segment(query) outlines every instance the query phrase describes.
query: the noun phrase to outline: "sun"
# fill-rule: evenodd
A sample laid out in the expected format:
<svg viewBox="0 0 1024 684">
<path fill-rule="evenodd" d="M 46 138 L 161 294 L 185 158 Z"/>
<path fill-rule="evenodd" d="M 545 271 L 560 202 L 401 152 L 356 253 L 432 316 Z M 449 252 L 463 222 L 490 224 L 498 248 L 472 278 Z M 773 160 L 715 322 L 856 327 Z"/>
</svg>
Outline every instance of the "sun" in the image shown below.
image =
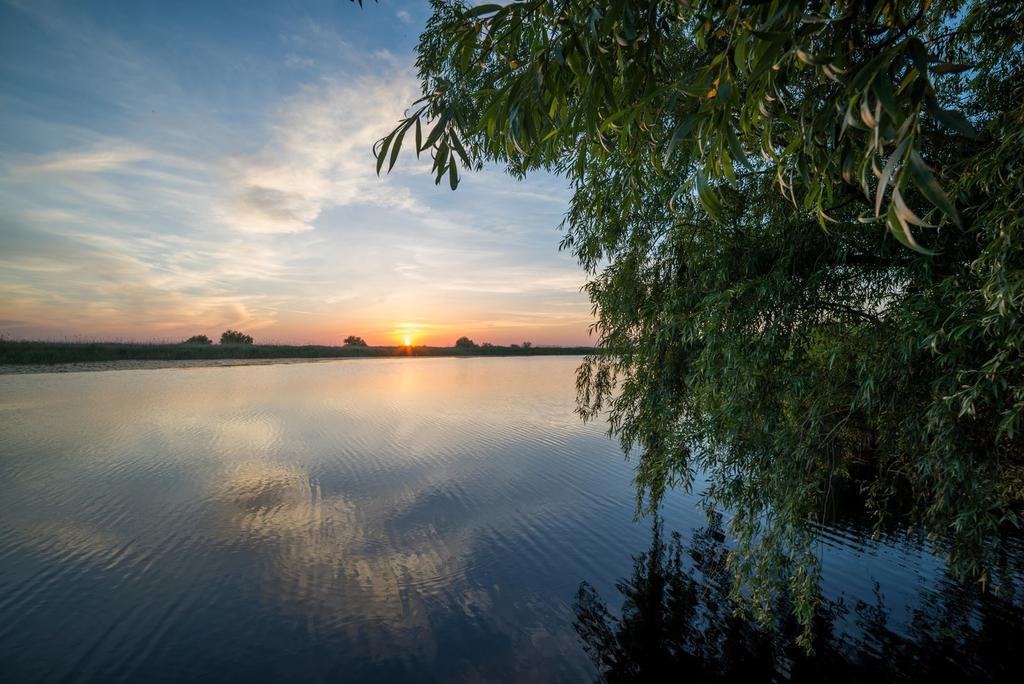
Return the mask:
<svg viewBox="0 0 1024 684">
<path fill-rule="evenodd" d="M 404 346 L 408 347 L 411 346 L 411 337 L 405 335 L 404 340 Z"/>
</svg>

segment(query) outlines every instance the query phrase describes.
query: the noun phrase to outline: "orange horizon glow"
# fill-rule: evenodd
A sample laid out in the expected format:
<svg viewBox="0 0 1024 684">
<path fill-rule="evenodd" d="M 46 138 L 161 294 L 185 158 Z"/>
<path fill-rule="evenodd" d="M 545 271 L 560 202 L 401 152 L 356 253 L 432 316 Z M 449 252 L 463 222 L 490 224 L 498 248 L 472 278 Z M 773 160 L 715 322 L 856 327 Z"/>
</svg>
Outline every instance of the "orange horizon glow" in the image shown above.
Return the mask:
<svg viewBox="0 0 1024 684">
<path fill-rule="evenodd" d="M 361 336 L 370 346 L 400 346 L 451 347 L 459 337 L 466 336 L 478 344 L 489 343 L 501 346 L 528 342 L 543 346 L 590 346 L 595 342 L 579 322 L 571 320 L 556 326 L 529 328 L 517 325 L 475 325 L 469 321 L 464 325 L 419 323 L 415 329 L 400 324 L 392 326 L 324 326 L 296 327 L 240 321 L 229 323 L 124 328 L 99 326 L 88 332 L 65 332 L 60 329 L 43 329 L 33 334 L 12 334 L 0 328 L 0 337 L 10 340 L 93 343 L 133 343 L 174 344 L 194 335 L 204 334 L 216 343 L 223 331 L 231 328 L 253 336 L 256 345 L 308 345 L 341 346 L 349 335 Z"/>
<path fill-rule="evenodd" d="M 70 332 L 54 328 L 19 334 L 0 329 L 0 337 L 10 340 L 27 340 L 92 343 L 97 342 L 174 344 L 194 335 L 204 334 L 216 343 L 224 329 L 236 329 L 252 336 L 257 345 L 308 345 L 343 346 L 345 338 L 352 334 L 361 337 L 371 346 L 424 347 L 451 347 L 459 337 L 466 336 L 478 344 L 489 343 L 500 346 L 529 342 L 542 346 L 592 346 L 595 340 L 586 332 L 584 321 L 570 319 L 551 325 L 526 326 L 516 322 L 496 321 L 480 322 L 468 320 L 460 323 L 380 323 L 365 325 L 330 324 L 326 325 L 296 325 L 289 320 L 267 321 L 238 320 L 226 323 L 203 323 L 193 324 L 176 322 L 172 325 L 122 327 L 118 326 L 74 326 Z M 85 328 L 88 332 L 77 332 Z"/>
<path fill-rule="evenodd" d="M 358 304 L 350 312 L 337 305 L 309 302 L 305 311 L 260 311 L 243 308 L 208 308 L 193 300 L 187 308 L 183 302 L 145 309 L 143 315 L 132 318 L 122 315 L 113 301 L 102 309 L 85 307 L 68 314 L 51 307 L 35 312 L 17 300 L 9 300 L 0 306 L 0 334 L 3 338 L 48 341 L 174 343 L 202 333 L 216 342 L 224 330 L 233 329 L 252 335 L 257 344 L 342 346 L 349 335 L 361 336 L 370 346 L 414 347 L 451 347 L 459 337 L 466 336 L 478 344 L 489 343 L 501 346 L 529 342 L 543 346 L 588 346 L 594 343 L 587 328 L 593 319 L 589 311 L 568 307 L 559 312 L 505 311 L 478 311 L 469 304 L 458 304 L 451 299 L 441 302 L 418 298 L 402 303 L 402 312 L 385 303 Z M 2 323 L 4 318 L 38 322 L 20 330 L 7 328 Z M 46 324 L 59 319 L 60 325 Z"/>
</svg>

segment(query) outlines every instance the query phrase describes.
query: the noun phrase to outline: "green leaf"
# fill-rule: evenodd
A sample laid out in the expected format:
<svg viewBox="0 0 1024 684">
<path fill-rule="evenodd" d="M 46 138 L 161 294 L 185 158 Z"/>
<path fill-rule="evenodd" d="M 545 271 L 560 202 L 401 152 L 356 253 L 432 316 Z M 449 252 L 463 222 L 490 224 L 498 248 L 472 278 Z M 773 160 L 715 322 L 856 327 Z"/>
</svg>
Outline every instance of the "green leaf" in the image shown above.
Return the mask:
<svg viewBox="0 0 1024 684">
<path fill-rule="evenodd" d="M 879 178 L 876 190 L 875 209 L 875 216 L 880 215 L 881 206 L 885 191 L 897 164 L 903 159 L 903 154 L 910 141 L 909 138 L 905 138 L 897 146 L 890 155 L 884 168 Z"/>
<path fill-rule="evenodd" d="M 449 137 L 452 146 L 463 162 L 464 166 L 468 168 L 470 167 L 470 161 L 467 153 L 461 141 L 453 129 Z"/>
<path fill-rule="evenodd" d="M 379 176 L 382 168 L 387 158 L 387 152 L 392 140 L 396 134 L 398 129 L 396 127 L 389 135 L 382 139 L 379 151 L 378 150 L 376 169 L 377 175 Z"/>
<path fill-rule="evenodd" d="M 675 148 L 679 141 L 686 137 L 689 132 L 698 119 L 698 115 L 694 114 L 684 119 L 675 129 L 664 154 L 663 163 L 667 166 L 671 159 Z"/>
<path fill-rule="evenodd" d="M 894 119 L 899 118 L 899 111 L 896 102 L 892 85 L 888 71 L 881 71 L 876 77 L 873 82 L 872 89 L 878 99 L 888 114 Z"/>
<path fill-rule="evenodd" d="M 864 124 L 869 128 L 875 128 L 878 123 L 871 111 L 869 106 L 867 97 L 862 97 L 860 101 L 859 112 L 860 110 L 860 117 Z"/>
<path fill-rule="evenodd" d="M 751 80 L 755 81 L 759 79 L 763 73 L 767 72 L 782 56 L 785 43 L 783 39 L 770 44 L 758 60 L 751 72 Z"/>
<path fill-rule="evenodd" d="M 911 149 L 909 159 L 909 166 L 914 183 L 926 198 L 955 223 L 958 227 L 962 227 L 960 218 L 954 206 L 940 186 L 929 168 L 920 156 L 917 150 Z"/>
<path fill-rule="evenodd" d="M 447 127 L 448 113 L 446 112 L 439 117 L 439 118 L 425 141 L 421 151 L 431 148 L 440 137 Z"/>
<path fill-rule="evenodd" d="M 452 158 L 449 164 L 449 182 L 451 190 L 456 190 L 459 181 L 458 176 L 456 159 Z"/>
<path fill-rule="evenodd" d="M 914 238 L 906 222 L 898 216 L 893 205 L 891 205 L 886 217 L 886 224 L 889 229 L 891 234 L 903 245 L 920 253 L 933 256 L 934 252 L 928 250 L 919 245 Z"/>
<path fill-rule="evenodd" d="M 484 15 L 500 11 L 503 7 L 498 4 L 481 4 L 468 9 L 463 15 L 464 18 L 475 18 Z"/>
<path fill-rule="evenodd" d="M 695 177 L 695 184 L 699 200 L 709 215 L 717 220 L 721 216 L 722 207 L 721 202 L 716 193 L 707 183 L 707 179 L 702 172 L 698 172 Z"/>
<path fill-rule="evenodd" d="M 734 64 L 738 72 L 741 73 L 747 71 L 747 62 L 748 56 L 747 52 L 751 41 L 741 38 L 737 42 L 734 51 L 733 58 Z"/>
<path fill-rule="evenodd" d="M 740 143 L 737 137 L 733 126 L 727 121 L 725 127 L 725 133 L 728 146 L 733 159 L 737 161 L 747 168 L 751 169 L 747 156 Z"/>
<path fill-rule="evenodd" d="M 897 216 L 903 221 L 910 224 L 925 227 L 934 227 L 932 224 L 928 224 L 917 216 L 906 204 L 898 188 L 894 188 L 893 193 L 893 202 Z"/>
<path fill-rule="evenodd" d="M 409 118 L 404 125 L 400 127 L 398 134 L 393 143 L 391 149 L 390 159 L 388 167 L 388 174 L 392 170 L 397 160 L 404 136 L 408 130 L 417 119 Z"/>
<path fill-rule="evenodd" d="M 449 159 L 449 148 L 446 141 L 442 140 L 438 148 L 434 163 L 435 164 L 436 172 L 435 184 L 439 184 L 442 176 L 443 176 L 446 170 Z"/>
<path fill-rule="evenodd" d="M 979 137 L 978 131 L 974 128 L 970 122 L 961 112 L 954 110 L 947 110 L 940 107 L 935 97 L 929 94 L 926 98 L 926 107 L 930 115 L 937 121 L 945 126 L 958 132 L 968 138 L 973 140 Z"/>
<path fill-rule="evenodd" d="M 966 117 L 961 112 L 954 110 L 947 110 L 941 109 L 930 113 L 940 122 L 946 126 L 957 131 L 966 137 L 973 139 L 977 139 L 979 135 L 978 131 L 974 128 Z"/>
<path fill-rule="evenodd" d="M 907 47 L 915 67 L 921 76 L 927 79 L 929 55 L 925 46 L 917 37 L 911 37 L 907 42 Z"/>
</svg>

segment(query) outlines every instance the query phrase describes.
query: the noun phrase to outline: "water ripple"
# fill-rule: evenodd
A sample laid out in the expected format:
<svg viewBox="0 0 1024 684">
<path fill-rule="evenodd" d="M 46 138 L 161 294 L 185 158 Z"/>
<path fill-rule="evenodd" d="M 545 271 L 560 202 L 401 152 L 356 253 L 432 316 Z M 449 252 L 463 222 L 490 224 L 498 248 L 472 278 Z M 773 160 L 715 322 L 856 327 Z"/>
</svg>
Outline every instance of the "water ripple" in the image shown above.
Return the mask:
<svg viewBox="0 0 1024 684">
<path fill-rule="evenodd" d="M 0 676 L 8 681 L 50 680 L 321 679 L 330 675 L 387 681 L 399 678 L 588 679 L 593 671 L 572 630 L 571 600 L 581 579 L 610 588 L 648 543 L 648 526 L 633 522 L 632 468 L 599 425 L 582 425 L 573 413 L 575 358 L 402 359 L 0 377 L 0 483 Z M 888 597 L 907 607 L 927 598 L 942 566 L 919 541 L 891 536 L 872 541 L 854 527 L 828 526 L 819 530 L 827 591 L 869 600 L 878 584 Z M 666 526 L 687 534 L 705 523 L 694 496 L 674 492 L 665 503 Z"/>
</svg>

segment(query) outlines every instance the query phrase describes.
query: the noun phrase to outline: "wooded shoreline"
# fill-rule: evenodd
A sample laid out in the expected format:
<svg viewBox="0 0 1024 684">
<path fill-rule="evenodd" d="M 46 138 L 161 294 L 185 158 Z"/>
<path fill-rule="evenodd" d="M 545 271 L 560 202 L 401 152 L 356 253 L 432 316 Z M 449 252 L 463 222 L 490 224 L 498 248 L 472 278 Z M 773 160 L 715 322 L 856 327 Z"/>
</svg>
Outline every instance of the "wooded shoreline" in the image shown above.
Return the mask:
<svg viewBox="0 0 1024 684">
<path fill-rule="evenodd" d="M 543 347 L 478 346 L 470 348 L 422 346 L 345 346 L 244 344 L 240 345 L 208 344 L 16 341 L 3 339 L 0 343 L 0 365 L 47 365 L 117 361 L 180 361 L 212 359 L 359 358 L 414 357 L 446 357 L 585 355 L 594 353 L 594 347 Z"/>
</svg>

